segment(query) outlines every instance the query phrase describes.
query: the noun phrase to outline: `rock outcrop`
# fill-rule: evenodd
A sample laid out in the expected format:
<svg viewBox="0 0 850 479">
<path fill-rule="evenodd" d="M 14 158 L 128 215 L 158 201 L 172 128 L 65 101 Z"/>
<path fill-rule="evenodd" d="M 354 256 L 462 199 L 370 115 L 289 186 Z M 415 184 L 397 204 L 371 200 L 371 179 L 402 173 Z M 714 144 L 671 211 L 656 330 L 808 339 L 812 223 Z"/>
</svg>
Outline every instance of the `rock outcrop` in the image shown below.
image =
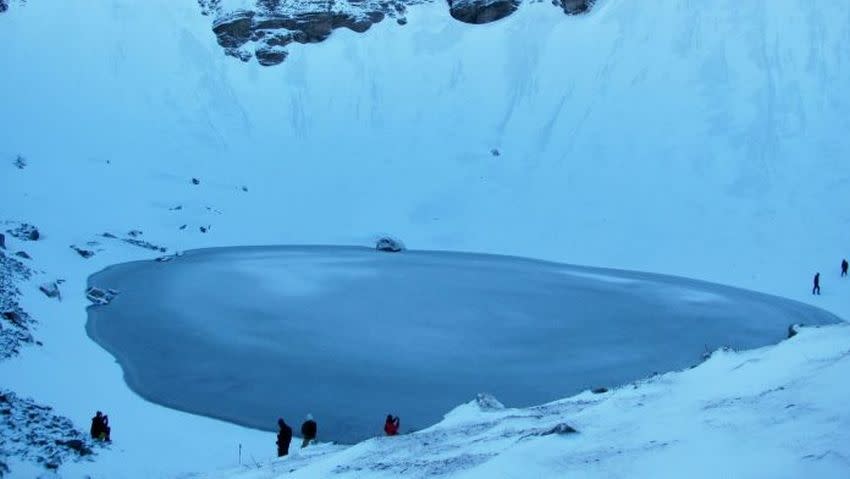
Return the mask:
<svg viewBox="0 0 850 479">
<path fill-rule="evenodd" d="M 247 61 L 255 57 L 260 65 L 269 66 L 279 64 L 287 58 L 289 52 L 284 48 L 291 43 L 309 44 L 326 40 L 336 28 L 346 28 L 359 33 L 365 32 L 373 25 L 388 17 L 402 20 L 408 4 L 423 3 L 419 0 L 365 0 L 346 2 L 307 0 L 286 3 L 276 0 L 257 0 L 256 9 L 224 12 L 221 6 L 211 10 L 207 1 L 207 12 L 215 11 L 219 15 L 212 27 L 219 43 L 228 55 Z"/>
<path fill-rule="evenodd" d="M 451 16 L 456 19 L 463 22 L 473 24 L 484 24 L 499 20 L 513 13 L 519 6 L 519 0 L 448 0 Z"/>
<path fill-rule="evenodd" d="M 286 47 L 292 43 L 307 44 L 321 42 L 327 39 L 335 29 L 344 28 L 360 33 L 367 31 L 371 26 L 388 18 L 395 19 L 398 25 L 407 25 L 407 7 L 436 0 L 312 0 L 255 0 L 252 4 L 243 2 L 238 4 L 241 8 L 228 8 L 228 0 L 197 0 L 203 14 L 214 18 L 213 31 L 226 54 L 247 62 L 255 58 L 260 65 L 270 66 L 282 63 L 290 55 Z M 451 16 L 460 21 L 472 24 L 482 24 L 499 20 L 515 12 L 523 0 L 446 0 Z M 595 0 L 552 0 L 553 4 L 571 15 L 582 13 L 590 9 Z"/>
</svg>

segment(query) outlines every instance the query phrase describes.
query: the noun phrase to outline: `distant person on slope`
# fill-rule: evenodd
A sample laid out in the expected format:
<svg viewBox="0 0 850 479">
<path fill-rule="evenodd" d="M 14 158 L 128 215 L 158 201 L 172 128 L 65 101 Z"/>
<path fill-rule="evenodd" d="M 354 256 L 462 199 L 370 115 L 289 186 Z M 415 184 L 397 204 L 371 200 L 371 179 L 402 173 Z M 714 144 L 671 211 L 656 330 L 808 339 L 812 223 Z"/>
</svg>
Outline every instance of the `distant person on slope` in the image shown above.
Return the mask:
<svg viewBox="0 0 850 479">
<path fill-rule="evenodd" d="M 107 442 L 111 442 L 111 428 L 109 425 L 109 420 L 108 415 L 103 415 L 103 430 L 101 434 L 101 439 Z"/>
<path fill-rule="evenodd" d="M 305 448 L 311 441 L 315 441 L 317 434 L 317 424 L 312 415 L 311 414 L 307 414 L 305 422 L 301 425 L 301 431 L 303 439 L 302 446 L 300 447 Z"/>
<path fill-rule="evenodd" d="M 392 416 L 391 414 L 387 416 L 384 428 L 384 430 L 387 436 L 393 436 L 397 435 L 399 430 L 400 424 L 400 418 Z"/>
<path fill-rule="evenodd" d="M 104 417 L 101 411 L 97 411 L 95 416 L 92 418 L 92 422 L 90 432 L 92 439 L 101 439 L 101 435 L 105 432 L 106 427 L 104 421 Z"/>
<path fill-rule="evenodd" d="M 288 455 L 290 445 L 293 433 L 291 427 L 288 426 L 282 418 L 278 418 L 279 431 L 277 437 L 278 458 Z"/>
<path fill-rule="evenodd" d="M 841 276 L 845 278 L 848 274 L 848 266 L 850 266 L 850 265 L 846 259 L 843 259 L 841 265 Z"/>
<path fill-rule="evenodd" d="M 814 284 L 812 292 L 813 295 L 819 295 L 821 294 L 820 287 L 820 274 L 818 271 L 814 277 Z"/>
</svg>

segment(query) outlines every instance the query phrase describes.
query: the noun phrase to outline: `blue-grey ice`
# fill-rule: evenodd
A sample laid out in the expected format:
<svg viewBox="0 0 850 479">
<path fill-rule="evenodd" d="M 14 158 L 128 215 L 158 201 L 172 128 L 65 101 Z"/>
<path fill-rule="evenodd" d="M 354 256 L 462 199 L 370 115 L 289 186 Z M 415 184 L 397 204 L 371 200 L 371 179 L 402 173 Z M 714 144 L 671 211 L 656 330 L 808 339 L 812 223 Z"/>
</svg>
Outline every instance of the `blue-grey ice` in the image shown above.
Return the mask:
<svg viewBox="0 0 850 479">
<path fill-rule="evenodd" d="M 117 358 L 131 387 L 147 399 L 167 406 L 272 431 L 279 416 L 297 427 L 309 411 L 319 422 L 319 439 L 349 442 L 380 434 L 386 413 L 401 415 L 403 432 L 433 425 L 445 412 L 485 391 L 509 406 L 528 406 L 562 398 L 594 386 L 612 386 L 697 363 L 705 352 L 721 347 L 754 348 L 783 340 L 790 323 L 821 324 L 839 321 L 830 313 L 793 301 L 721 285 L 662 275 L 573 266 L 511 257 L 441 252 L 384 253 L 357 247 L 249 247 L 198 250 L 166 262 L 143 261 L 113 266 L 89 278 L 90 285 L 121 291 L 109 305 L 89 307 L 88 334 Z"/>
</svg>

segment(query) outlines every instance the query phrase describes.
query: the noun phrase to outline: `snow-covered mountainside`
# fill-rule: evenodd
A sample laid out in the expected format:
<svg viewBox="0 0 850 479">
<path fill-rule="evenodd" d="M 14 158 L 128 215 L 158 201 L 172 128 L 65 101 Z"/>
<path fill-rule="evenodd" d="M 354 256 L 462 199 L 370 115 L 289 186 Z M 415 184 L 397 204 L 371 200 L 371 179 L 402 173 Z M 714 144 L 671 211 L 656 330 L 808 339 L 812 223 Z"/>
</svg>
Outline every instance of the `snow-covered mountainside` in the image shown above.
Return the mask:
<svg viewBox="0 0 850 479">
<path fill-rule="evenodd" d="M 128 390 L 114 360 L 85 336 L 86 276 L 112 264 L 207 246 L 278 244 L 371 244 L 376 236 L 391 232 L 412 248 L 503 253 L 571 263 L 682 275 L 793 298 L 850 318 L 850 281 L 838 277 L 838 264 L 850 247 L 849 91 L 850 2 L 778 0 L 717 0 L 708 8 L 694 1 L 599 0 L 585 15 L 565 15 L 548 3 L 526 3 L 502 20 L 475 27 L 455 20 L 441 1 L 408 7 L 405 26 L 383 20 L 361 34 L 342 28 L 331 39 L 314 45 L 288 44 L 289 58 L 275 69 L 225 55 L 208 16 L 194 0 L 12 1 L 0 18 L 0 213 L 8 256 L 23 250 L 30 279 L 15 276 L 16 303 L 30 318 L 19 355 L 0 362 L 0 386 L 25 405 L 52 405 L 49 417 L 67 417 L 82 431 L 97 408 L 111 414 L 114 445 L 97 449 L 94 461 L 65 461 L 59 470 L 63 477 L 157 477 L 236 466 L 240 444 L 244 463 L 264 462 L 275 453 L 271 435 L 148 404 Z M 839 326 L 806 333 L 773 349 L 727 356 L 721 362 L 754 359 L 735 372 L 704 366 L 717 392 L 700 397 L 735 403 L 728 416 L 688 398 L 701 368 L 682 374 L 658 400 L 684 414 L 667 416 L 694 420 L 655 438 L 629 433 L 649 426 L 637 420 L 638 403 L 611 406 L 632 393 L 621 389 L 586 413 L 568 407 L 545 421 L 571 424 L 580 434 L 536 439 L 555 442 L 560 457 L 533 441 L 480 463 L 492 475 L 526 464 L 542 464 L 540 474 L 595 474 L 608 477 L 661 476 L 670 463 L 666 454 L 645 446 L 652 440 L 706 445 L 746 457 L 740 477 L 792 477 L 806 465 L 833 478 L 847 465 L 846 426 L 844 373 L 847 330 Z M 36 477 L 42 470 L 0 444 L 11 477 Z M 582 448 L 605 448 L 589 437 L 620 442 L 629 454 L 578 455 Z M 494 452 L 456 435 L 459 461 Z M 352 464 L 379 440 L 335 455 L 328 464 Z M 785 379 L 752 381 L 760 364 L 784 368 Z M 35 242 L 9 234 L 25 222 L 42 233 Z M 690 472 L 708 460 L 695 454 L 676 457 Z M 821 271 L 823 296 L 811 296 L 811 278 Z M 778 402 L 757 394 L 788 383 Z M 762 458 L 792 448 L 806 454 L 784 454 L 774 463 Z M 790 403 L 805 405 L 805 413 L 784 415 Z"/>
</svg>

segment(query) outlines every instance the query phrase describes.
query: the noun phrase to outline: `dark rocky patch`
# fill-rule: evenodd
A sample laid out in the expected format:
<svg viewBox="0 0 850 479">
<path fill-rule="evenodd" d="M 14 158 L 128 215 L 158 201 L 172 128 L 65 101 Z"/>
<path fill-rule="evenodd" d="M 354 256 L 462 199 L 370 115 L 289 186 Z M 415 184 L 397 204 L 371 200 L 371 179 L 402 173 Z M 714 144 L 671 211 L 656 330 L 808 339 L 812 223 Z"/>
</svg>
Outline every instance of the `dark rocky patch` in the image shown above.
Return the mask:
<svg viewBox="0 0 850 479">
<path fill-rule="evenodd" d="M 465 23 L 476 24 L 484 24 L 499 20 L 513 13 L 519 6 L 519 0 L 448 0 L 451 16 L 456 19 Z"/>
<path fill-rule="evenodd" d="M 133 238 L 137 238 L 143 235 L 143 232 L 140 230 L 132 230 L 128 232 L 127 235 Z"/>
<path fill-rule="evenodd" d="M 601 394 L 605 393 L 609 391 L 606 387 L 597 387 L 595 388 L 594 388 L 590 391 L 594 394 Z"/>
<path fill-rule="evenodd" d="M 500 156 L 500 152 L 499 150 L 494 148 L 495 149 L 491 149 L 490 152 L 492 156 L 496 157 Z"/>
<path fill-rule="evenodd" d="M 388 252 L 402 252 L 405 248 L 404 244 L 400 240 L 390 237 L 386 236 L 378 239 L 375 247 L 377 251 Z"/>
<path fill-rule="evenodd" d="M 0 233 L 0 249 L 6 249 L 5 239 L 5 235 L 2 233 Z"/>
<path fill-rule="evenodd" d="M 185 230 L 187 228 L 187 224 L 184 224 L 179 227 L 180 230 Z"/>
<path fill-rule="evenodd" d="M 569 15 L 574 15 L 584 13 L 590 10 L 596 0 L 558 0 L 559 4 L 565 13 Z"/>
<path fill-rule="evenodd" d="M 75 245 L 71 245 L 70 248 L 74 250 L 76 252 L 82 257 L 86 259 L 93 257 L 95 254 L 95 252 L 87 249 L 81 248 Z"/>
<path fill-rule="evenodd" d="M 103 289 L 95 287 L 89 287 L 86 291 L 86 296 L 88 300 L 97 305 L 105 305 L 110 303 L 119 293 L 117 290 L 111 289 Z"/>
<path fill-rule="evenodd" d="M 58 282 L 48 282 L 50 283 L 45 283 L 39 286 L 39 290 L 49 298 L 55 298 L 61 300 L 61 292 L 57 283 Z"/>
<path fill-rule="evenodd" d="M 198 185 L 200 184 L 200 180 L 196 178 L 192 178 L 191 182 L 192 182 L 193 185 Z"/>
<path fill-rule="evenodd" d="M 7 233 L 16 238 L 25 241 L 35 241 L 39 240 L 42 236 L 38 228 L 33 225 L 26 223 L 20 223 L 17 228 L 11 229 L 6 230 Z"/>
<path fill-rule="evenodd" d="M 107 238 L 114 239 L 118 239 L 116 238 L 118 237 L 113 234 L 106 232 L 101 235 L 102 237 Z"/>
<path fill-rule="evenodd" d="M 30 398 L 22 398 L 7 390 L 0 390 L 0 448 L 4 458 L 11 457 L 42 465 L 47 469 L 57 470 L 65 461 L 91 460 L 94 454 L 94 445 L 82 431 L 76 429 L 72 421 L 55 413 L 52 408 L 38 404 Z M 6 465 L 6 472 L 12 472 Z"/>
<path fill-rule="evenodd" d="M 18 300 L 21 294 L 15 283 L 30 279 L 31 271 L 26 265 L 0 251 L 0 360 L 17 355 L 23 345 L 34 343 L 32 331 L 36 323 L 19 305 Z"/>
<path fill-rule="evenodd" d="M 540 436 L 553 435 L 563 435 L 577 433 L 578 431 L 569 425 L 565 423 L 560 423 L 555 426 L 549 429 L 534 434 Z"/>
<path fill-rule="evenodd" d="M 15 160 L 13 164 L 19 169 L 23 169 L 27 166 L 27 162 L 25 158 L 23 156 L 19 155 L 18 155 Z"/>
<path fill-rule="evenodd" d="M 123 238 L 122 241 L 129 244 L 142 248 L 160 252 L 166 252 L 167 248 L 156 245 L 147 241 L 137 239 L 133 238 Z"/>
<path fill-rule="evenodd" d="M 241 188 L 243 192 L 248 192 L 248 190 L 247 186 L 242 186 Z"/>
<path fill-rule="evenodd" d="M 408 7 L 435 0 L 349 0 L 344 2 L 317 0 L 284 1 L 280 0 L 256 0 L 252 9 L 225 11 L 218 0 L 197 0 L 204 15 L 215 16 L 212 29 L 225 54 L 247 62 L 254 58 L 263 66 L 276 65 L 286 60 L 288 53 L 284 48 L 291 43 L 309 44 L 326 40 L 336 28 L 346 28 L 359 33 L 365 32 L 374 24 L 388 18 L 395 19 L 399 25 L 407 24 L 406 12 Z M 512 14 L 523 0 L 447 0 L 451 16 L 464 23 L 477 24 L 493 22 Z M 574 15 L 588 11 L 596 0 L 552 0 L 553 4 L 567 14 Z"/>
<path fill-rule="evenodd" d="M 210 230 L 211 226 L 200 226 L 199 229 L 201 233 L 206 233 Z"/>
<path fill-rule="evenodd" d="M 799 333 L 799 329 L 803 326 L 799 324 L 792 324 L 788 326 L 787 334 L 787 338 L 789 339 L 795 336 Z"/>
<path fill-rule="evenodd" d="M 19 251 L 15 253 L 15 256 L 25 259 L 32 259 L 30 255 L 24 251 Z"/>
<path fill-rule="evenodd" d="M 284 47 L 293 42 L 302 44 L 317 43 L 326 40 L 334 29 L 346 28 L 359 33 L 365 32 L 374 24 L 388 17 L 401 18 L 409 4 L 422 3 L 422 0 L 361 0 L 343 3 L 308 0 L 296 4 L 270 0 L 258 0 L 256 9 L 251 11 L 241 10 L 225 13 L 219 8 L 216 12 L 218 16 L 212 27 L 218 41 L 227 54 L 246 62 L 255 57 L 261 65 L 268 66 L 279 64 L 285 60 L 288 54 Z M 199 0 L 203 7 L 204 0 Z"/>
</svg>

